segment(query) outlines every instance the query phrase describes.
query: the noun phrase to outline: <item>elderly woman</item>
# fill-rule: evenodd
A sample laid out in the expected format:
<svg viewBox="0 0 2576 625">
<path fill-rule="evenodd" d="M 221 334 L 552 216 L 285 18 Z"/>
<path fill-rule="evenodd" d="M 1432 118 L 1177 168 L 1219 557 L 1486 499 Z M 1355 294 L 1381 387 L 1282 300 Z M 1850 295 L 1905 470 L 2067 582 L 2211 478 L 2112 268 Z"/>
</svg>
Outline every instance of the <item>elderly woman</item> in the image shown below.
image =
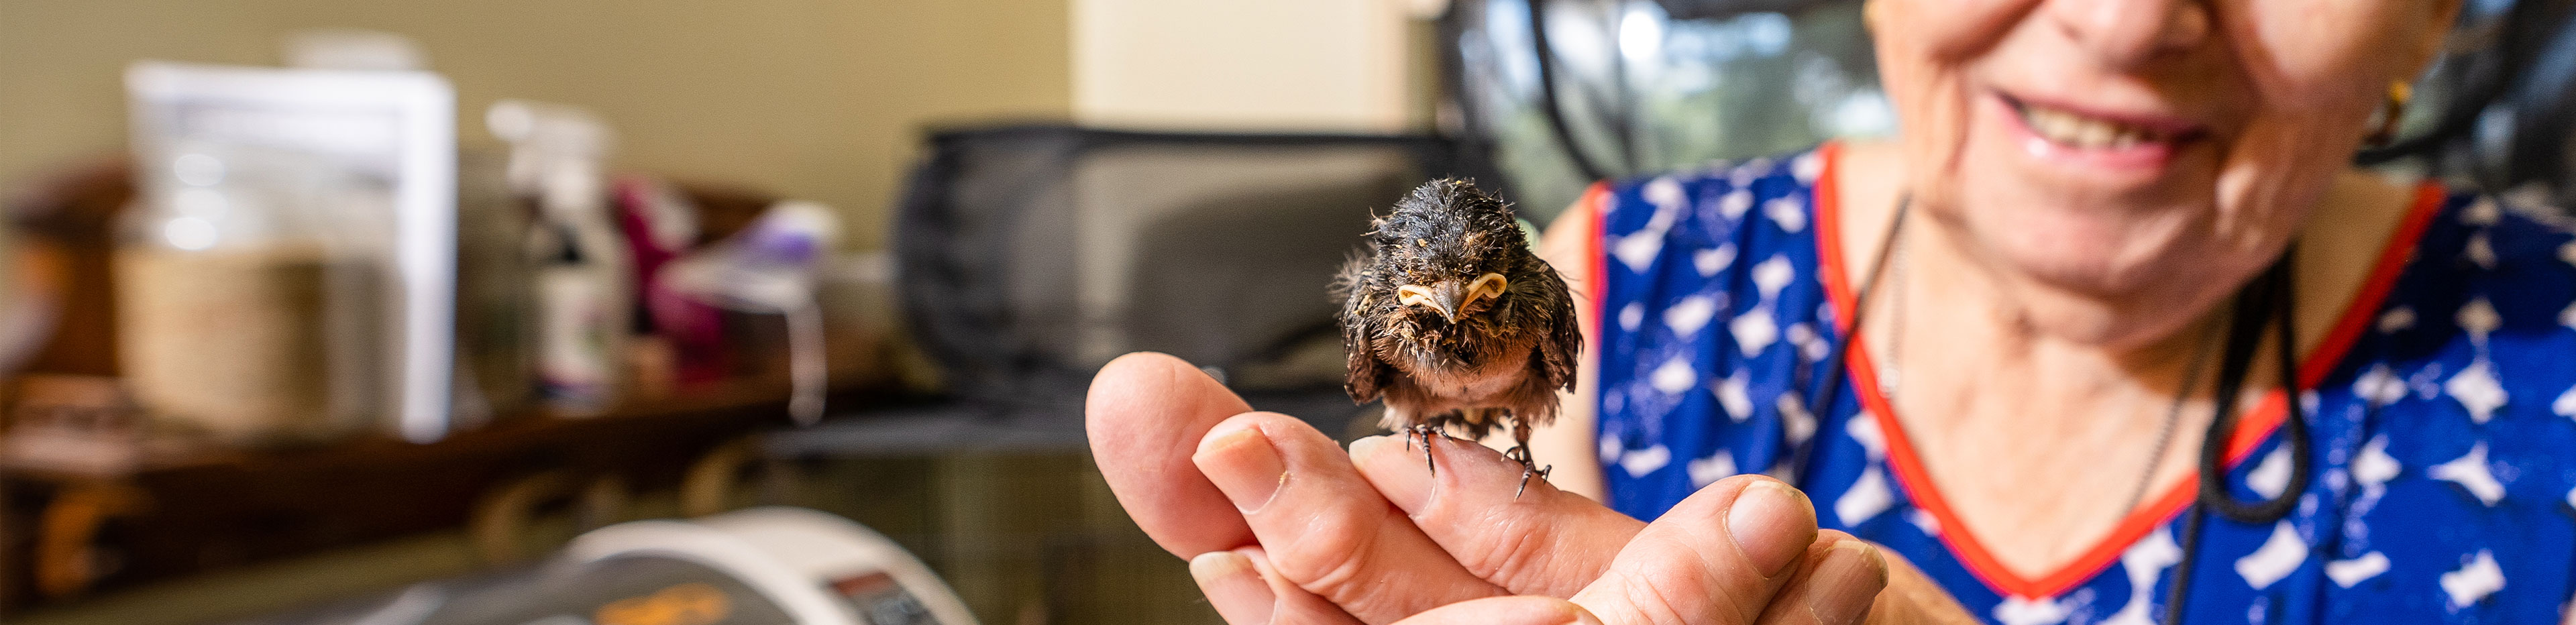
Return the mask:
<svg viewBox="0 0 2576 625">
<path fill-rule="evenodd" d="M 1604 185 L 1547 230 L 1545 253 L 1587 302 L 1589 364 L 1561 422 L 1541 435 L 1538 459 L 1559 465 L 1553 484 L 1513 497 L 1519 467 L 1472 443 L 1435 441 L 1436 473 L 1396 438 L 1363 439 L 1345 451 L 1293 418 L 1255 412 L 1186 365 L 1154 354 L 1126 357 L 1101 372 L 1089 404 L 1096 457 L 1124 505 L 1163 546 L 1186 558 L 1214 608 L 1234 625 L 1269 623 L 2308 623 L 2553 622 L 2562 618 L 2576 564 L 2576 265 L 2564 222 L 2471 194 L 2352 169 L 2350 159 L 2404 107 L 2404 84 L 2433 58 L 2458 0 L 1872 0 L 1867 10 L 1902 137 Z"/>
</svg>

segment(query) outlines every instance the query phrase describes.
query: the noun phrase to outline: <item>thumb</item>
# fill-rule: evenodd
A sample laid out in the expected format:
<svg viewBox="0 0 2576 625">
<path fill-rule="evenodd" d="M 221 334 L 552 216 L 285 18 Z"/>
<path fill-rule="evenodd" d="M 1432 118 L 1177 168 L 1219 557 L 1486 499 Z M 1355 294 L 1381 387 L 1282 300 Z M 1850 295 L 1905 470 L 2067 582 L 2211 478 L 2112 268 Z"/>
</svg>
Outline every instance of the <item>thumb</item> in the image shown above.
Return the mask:
<svg viewBox="0 0 2576 625">
<path fill-rule="evenodd" d="M 1806 495 L 1782 482 L 1762 476 L 1736 476 L 1701 489 L 1650 524 L 1618 554 L 1602 577 L 1571 599 L 1610 623 L 1644 625 L 1753 624 L 1759 619 L 1774 596 L 1794 574 L 1817 535 L 1814 513 Z"/>
</svg>

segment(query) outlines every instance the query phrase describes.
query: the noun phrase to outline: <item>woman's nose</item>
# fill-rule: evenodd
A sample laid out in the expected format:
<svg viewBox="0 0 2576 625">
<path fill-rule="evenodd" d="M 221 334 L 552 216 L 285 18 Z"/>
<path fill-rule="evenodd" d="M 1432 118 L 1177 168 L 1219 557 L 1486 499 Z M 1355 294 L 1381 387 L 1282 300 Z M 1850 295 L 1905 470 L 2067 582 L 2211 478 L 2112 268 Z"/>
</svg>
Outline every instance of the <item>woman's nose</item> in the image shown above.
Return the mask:
<svg viewBox="0 0 2576 625">
<path fill-rule="evenodd" d="M 2047 7 L 2048 19 L 2080 47 L 2092 52 L 2108 67 L 2130 68 L 2168 54 L 2191 49 L 2203 43 L 2210 36 L 2211 22 L 2210 9 L 2203 0 L 2052 0 Z"/>
</svg>

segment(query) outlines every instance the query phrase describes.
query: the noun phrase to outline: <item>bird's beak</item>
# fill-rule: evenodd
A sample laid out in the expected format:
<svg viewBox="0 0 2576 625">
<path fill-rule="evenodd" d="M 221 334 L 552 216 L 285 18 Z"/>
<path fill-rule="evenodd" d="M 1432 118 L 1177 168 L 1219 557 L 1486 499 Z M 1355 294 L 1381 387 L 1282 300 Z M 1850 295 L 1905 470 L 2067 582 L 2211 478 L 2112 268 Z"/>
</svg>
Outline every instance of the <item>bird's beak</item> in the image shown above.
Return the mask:
<svg viewBox="0 0 2576 625">
<path fill-rule="evenodd" d="M 1456 323 L 1463 306 L 1484 297 L 1499 297 L 1507 286 L 1507 280 L 1498 274 L 1486 273 L 1471 282 L 1463 284 L 1458 281 L 1444 281 L 1428 285 L 1409 285 L 1398 288 L 1399 302 L 1404 305 L 1427 306 L 1440 313 L 1449 323 Z"/>
</svg>

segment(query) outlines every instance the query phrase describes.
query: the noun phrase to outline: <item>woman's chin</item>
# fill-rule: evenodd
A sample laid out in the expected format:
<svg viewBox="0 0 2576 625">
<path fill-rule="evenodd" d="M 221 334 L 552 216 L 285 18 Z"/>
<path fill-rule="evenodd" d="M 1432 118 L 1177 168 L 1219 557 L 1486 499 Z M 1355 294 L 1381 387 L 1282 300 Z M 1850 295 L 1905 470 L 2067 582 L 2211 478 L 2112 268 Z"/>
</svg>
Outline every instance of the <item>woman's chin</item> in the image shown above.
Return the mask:
<svg viewBox="0 0 2576 625">
<path fill-rule="evenodd" d="M 2133 300 L 2142 292 L 2172 290 L 2177 276 L 2191 276 L 2206 268 L 2193 259 L 2210 260 L 2178 238 L 2176 229 L 2156 223 L 2164 220 L 2114 220 L 2075 218 L 2051 225 L 2043 219 L 2023 220 L 2020 228 L 2010 228 L 1990 238 L 1989 254 L 2006 272 L 2028 282 L 2072 296 L 2105 301 Z"/>
</svg>

